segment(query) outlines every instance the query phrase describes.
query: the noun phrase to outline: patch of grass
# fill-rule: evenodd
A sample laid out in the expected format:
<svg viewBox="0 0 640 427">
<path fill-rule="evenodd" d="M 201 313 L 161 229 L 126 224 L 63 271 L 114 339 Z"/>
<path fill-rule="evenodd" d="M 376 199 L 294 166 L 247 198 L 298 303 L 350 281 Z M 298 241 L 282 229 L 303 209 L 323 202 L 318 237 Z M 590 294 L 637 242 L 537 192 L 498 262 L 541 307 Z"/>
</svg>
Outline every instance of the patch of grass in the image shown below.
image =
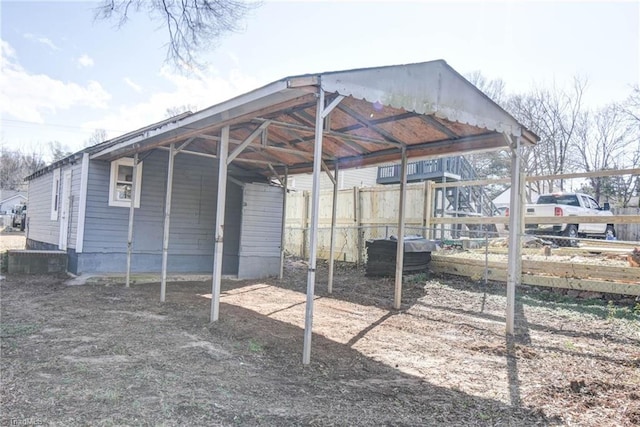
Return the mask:
<svg viewBox="0 0 640 427">
<path fill-rule="evenodd" d="M 409 284 L 424 284 L 428 281 L 428 277 L 426 273 L 417 273 L 419 274 L 415 274 L 407 276 L 406 281 Z"/>
<path fill-rule="evenodd" d="M 99 401 L 108 402 L 112 403 L 117 402 L 121 398 L 120 394 L 117 390 L 113 390 L 107 389 L 108 390 L 104 390 L 94 393 L 93 398 L 94 400 Z"/>
<path fill-rule="evenodd" d="M 256 340 L 252 338 L 251 338 L 248 343 L 248 350 L 254 353 L 262 352 L 263 350 L 263 346 Z"/>
<path fill-rule="evenodd" d="M 110 348 L 111 355 L 129 355 L 129 353 L 128 349 L 124 346 L 118 344 L 114 345 Z"/>
<path fill-rule="evenodd" d="M 479 411 L 478 416 L 481 420 L 486 421 L 490 419 L 491 417 L 490 415 L 480 412 Z"/>
<path fill-rule="evenodd" d="M 620 307 L 613 301 L 606 302 L 599 299 L 590 299 L 582 300 L 555 293 L 530 293 L 515 296 L 518 300 L 528 306 L 545 308 L 557 310 L 564 310 L 574 312 L 577 314 L 588 314 L 600 319 L 604 319 L 611 320 L 615 319 L 634 320 L 640 320 L 640 310 L 631 309 L 628 307 Z"/>
<path fill-rule="evenodd" d="M 87 365 L 82 363 L 78 363 L 75 368 L 77 373 L 84 373 L 82 374 L 89 372 L 88 366 Z"/>
<path fill-rule="evenodd" d="M 0 323 L 0 338 L 14 338 L 32 335 L 40 329 L 40 326 L 36 324 L 18 324 Z"/>
<path fill-rule="evenodd" d="M 617 311 L 617 308 L 615 307 L 614 302 L 610 300 L 607 305 L 607 319 L 609 320 L 614 319 Z"/>
</svg>

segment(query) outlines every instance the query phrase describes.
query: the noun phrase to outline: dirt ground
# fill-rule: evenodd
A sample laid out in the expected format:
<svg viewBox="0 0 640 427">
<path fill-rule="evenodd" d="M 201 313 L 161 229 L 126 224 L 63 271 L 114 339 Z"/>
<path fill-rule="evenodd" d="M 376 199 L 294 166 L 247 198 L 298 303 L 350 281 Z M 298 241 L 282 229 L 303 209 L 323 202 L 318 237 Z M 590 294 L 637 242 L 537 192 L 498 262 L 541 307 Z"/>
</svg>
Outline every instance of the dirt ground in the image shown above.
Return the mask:
<svg viewBox="0 0 640 427">
<path fill-rule="evenodd" d="M 181 425 L 295 426 L 300 425 L 397 425 L 522 426 L 529 425 L 623 426 L 640 425 L 640 308 L 630 302 L 577 301 L 554 292 L 523 288 L 517 297 L 517 337 L 505 338 L 505 292 L 502 284 L 482 284 L 426 274 L 409 277 L 405 280 L 402 310 L 392 311 L 393 279 L 364 277 L 362 269 L 339 266 L 332 296 L 326 293 L 326 266 L 319 265 L 311 365 L 302 366 L 306 263 L 289 259 L 284 280 L 223 281 L 220 322 L 209 324 L 210 282 L 169 283 L 166 304 L 159 303 L 159 284 L 137 284 L 128 289 L 118 282 L 69 287 L 61 277 L 9 276 L 1 282 L 1 425 Z"/>
<path fill-rule="evenodd" d="M 26 241 L 25 236 L 25 232 L 19 230 L 4 226 L 0 226 L 0 252 L 10 249 L 24 249 Z"/>
</svg>

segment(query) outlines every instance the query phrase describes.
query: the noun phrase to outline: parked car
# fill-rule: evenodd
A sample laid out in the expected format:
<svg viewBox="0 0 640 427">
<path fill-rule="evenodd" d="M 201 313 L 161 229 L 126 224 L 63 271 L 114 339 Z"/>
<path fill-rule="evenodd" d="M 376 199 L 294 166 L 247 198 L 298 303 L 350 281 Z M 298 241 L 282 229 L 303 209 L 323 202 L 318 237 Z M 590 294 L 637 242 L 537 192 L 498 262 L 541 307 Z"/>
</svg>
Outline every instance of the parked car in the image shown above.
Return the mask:
<svg viewBox="0 0 640 427">
<path fill-rule="evenodd" d="M 13 210 L 12 221 L 12 228 L 20 228 L 21 232 L 25 230 L 26 223 L 27 205 L 16 205 Z"/>
<path fill-rule="evenodd" d="M 593 197 L 582 193 L 552 193 L 540 195 L 535 204 L 526 204 L 525 214 L 528 218 L 532 216 L 547 217 L 558 216 L 567 217 L 567 223 L 559 224 L 545 224 L 529 223 L 525 225 L 525 232 L 529 234 L 559 236 L 567 237 L 570 239 L 558 239 L 557 243 L 562 246 L 578 246 L 576 238 L 583 237 L 614 239 L 616 235 L 614 224 L 581 222 L 579 216 L 612 216 L 608 202 L 602 208 Z"/>
</svg>

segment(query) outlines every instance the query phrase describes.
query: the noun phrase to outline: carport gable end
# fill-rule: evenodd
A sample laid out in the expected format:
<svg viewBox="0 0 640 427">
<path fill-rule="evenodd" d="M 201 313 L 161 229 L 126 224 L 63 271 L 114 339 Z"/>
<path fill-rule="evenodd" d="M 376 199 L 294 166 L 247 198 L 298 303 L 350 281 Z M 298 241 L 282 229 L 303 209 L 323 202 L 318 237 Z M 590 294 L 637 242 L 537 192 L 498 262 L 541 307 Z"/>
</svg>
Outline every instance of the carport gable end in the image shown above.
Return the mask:
<svg viewBox="0 0 640 427">
<path fill-rule="evenodd" d="M 445 120 L 462 123 L 516 136 L 522 136 L 522 127 L 518 122 L 482 92 L 453 69 L 444 60 L 423 63 L 330 73 L 322 74 L 322 88 L 329 93 L 336 93 L 367 101 L 379 106 L 389 106 L 423 115 L 432 115 Z"/>
</svg>

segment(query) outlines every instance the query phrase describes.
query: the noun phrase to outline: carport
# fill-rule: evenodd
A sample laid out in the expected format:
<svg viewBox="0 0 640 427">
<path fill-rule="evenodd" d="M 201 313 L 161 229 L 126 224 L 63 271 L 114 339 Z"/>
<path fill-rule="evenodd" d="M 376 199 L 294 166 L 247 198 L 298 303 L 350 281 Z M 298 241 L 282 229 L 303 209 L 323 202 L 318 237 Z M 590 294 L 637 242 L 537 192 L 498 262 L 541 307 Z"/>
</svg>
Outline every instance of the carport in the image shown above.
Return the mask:
<svg viewBox="0 0 640 427">
<path fill-rule="evenodd" d="M 176 152 L 183 152 L 217 158 L 219 165 L 211 310 L 210 321 L 218 321 L 219 311 L 227 167 L 263 175 L 266 180 L 278 180 L 286 189 L 287 173 L 313 172 L 309 258 L 303 356 L 303 363 L 310 363 L 317 246 L 320 173 L 326 172 L 334 183 L 334 214 L 332 237 L 334 232 L 336 183 L 339 170 L 400 160 L 402 173 L 398 223 L 397 265 L 395 279 L 394 308 L 399 309 L 401 304 L 405 193 L 408 158 L 420 156 L 440 157 L 473 152 L 506 149 L 511 151 L 511 187 L 521 189 L 525 181 L 521 171 L 521 148 L 539 139 L 442 60 L 430 62 L 304 75 L 288 77 L 214 106 L 108 145 L 91 155 L 92 159 L 112 160 L 134 155 L 134 169 L 139 155 L 160 147 L 167 147 L 170 151 L 165 214 L 165 234 L 163 250 L 161 297 L 164 301 L 166 285 L 166 263 L 170 215 L 172 160 Z M 512 233 L 509 238 L 509 265 L 507 289 L 506 328 L 508 334 L 514 333 L 515 288 L 520 279 L 520 233 Z M 511 191 L 510 230 L 522 230 L 522 191 Z M 330 256 L 328 288 L 331 293 L 334 256 Z M 131 242 L 134 207 L 130 209 L 129 249 Z"/>
</svg>

